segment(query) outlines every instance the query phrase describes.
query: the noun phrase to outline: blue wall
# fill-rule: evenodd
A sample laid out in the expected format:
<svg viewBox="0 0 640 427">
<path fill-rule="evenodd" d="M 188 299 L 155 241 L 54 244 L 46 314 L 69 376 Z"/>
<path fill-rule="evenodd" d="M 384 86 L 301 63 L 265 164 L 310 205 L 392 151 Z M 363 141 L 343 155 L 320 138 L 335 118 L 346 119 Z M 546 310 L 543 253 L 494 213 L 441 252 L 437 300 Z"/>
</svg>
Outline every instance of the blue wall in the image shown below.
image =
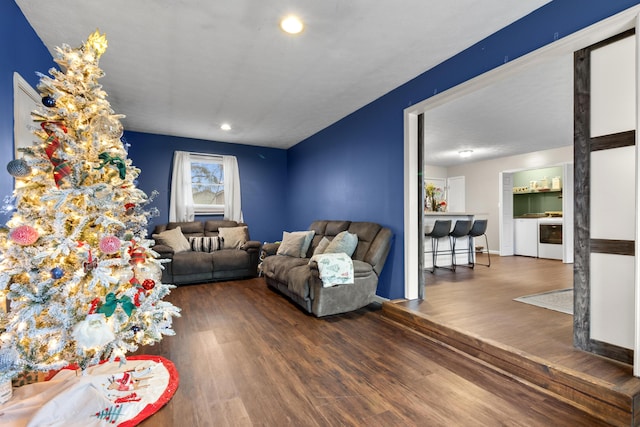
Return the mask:
<svg viewBox="0 0 640 427">
<path fill-rule="evenodd" d="M 50 54 L 33 30 L 14 1 L 0 1 L 0 160 L 0 203 L 4 204 L 5 197 L 12 195 L 13 179 L 6 170 L 6 164 L 14 158 L 13 131 L 13 73 L 17 72 L 28 82 L 35 87 L 39 80 L 34 72 L 38 71 L 45 73 L 54 65 Z M 2 215 L 0 219 L 0 224 L 4 224 L 10 217 Z"/>
<path fill-rule="evenodd" d="M 219 154 L 236 156 L 240 175 L 244 221 L 248 224 L 252 240 L 273 241 L 280 240 L 286 223 L 287 154 L 285 150 L 219 142 L 126 131 L 124 137 L 125 141 L 130 145 L 128 157 L 132 160 L 133 165 L 141 169 L 141 173 L 138 179 L 138 187 L 150 195 L 154 189 L 160 193 L 151 205 L 159 208 L 160 216 L 152 219 L 152 223 L 159 224 L 168 222 L 168 216 L 173 154 L 176 150 Z"/>
<path fill-rule="evenodd" d="M 510 61 L 632 6 L 640 2 L 627 0 L 556 0 L 483 40 L 295 146 L 289 150 L 289 211 L 296 213 L 290 223 L 293 228 L 301 228 L 316 218 L 344 218 L 378 222 L 391 228 L 395 234 L 395 243 L 380 280 L 377 294 L 391 299 L 404 297 L 403 150 L 404 143 L 403 122 L 403 110 L 410 106 Z"/>
</svg>

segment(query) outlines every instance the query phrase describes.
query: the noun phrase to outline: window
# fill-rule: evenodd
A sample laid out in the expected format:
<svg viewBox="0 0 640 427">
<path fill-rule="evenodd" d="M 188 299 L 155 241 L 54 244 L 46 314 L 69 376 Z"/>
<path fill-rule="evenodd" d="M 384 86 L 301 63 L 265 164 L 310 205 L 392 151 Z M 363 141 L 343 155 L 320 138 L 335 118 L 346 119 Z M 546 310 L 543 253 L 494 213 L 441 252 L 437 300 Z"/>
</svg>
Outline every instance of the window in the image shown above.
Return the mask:
<svg viewBox="0 0 640 427">
<path fill-rule="evenodd" d="M 222 157 L 190 155 L 191 171 L 191 186 L 193 201 L 194 215 L 217 214 L 224 214 L 225 201 L 224 192 L 224 167 Z"/>
<path fill-rule="evenodd" d="M 233 156 L 223 155 L 216 155 L 175 151 L 174 153 L 169 212 L 169 221 L 194 221 L 194 215 L 223 215 L 227 219 L 241 222 L 243 218 L 241 206 L 241 191 L 237 159 Z"/>
</svg>

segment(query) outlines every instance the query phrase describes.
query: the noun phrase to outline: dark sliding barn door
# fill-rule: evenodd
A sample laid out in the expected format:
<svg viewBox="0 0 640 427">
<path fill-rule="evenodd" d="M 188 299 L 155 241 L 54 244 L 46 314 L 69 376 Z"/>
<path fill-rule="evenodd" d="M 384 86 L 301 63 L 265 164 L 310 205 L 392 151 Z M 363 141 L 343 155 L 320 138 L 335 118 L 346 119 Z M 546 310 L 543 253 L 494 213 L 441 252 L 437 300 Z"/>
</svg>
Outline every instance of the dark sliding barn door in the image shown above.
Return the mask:
<svg viewBox="0 0 640 427">
<path fill-rule="evenodd" d="M 636 240 L 636 102 L 635 98 L 636 50 L 635 32 L 632 30 L 574 53 L 574 156 L 575 195 L 574 332 L 574 345 L 578 348 L 632 364 L 635 332 Z"/>
</svg>

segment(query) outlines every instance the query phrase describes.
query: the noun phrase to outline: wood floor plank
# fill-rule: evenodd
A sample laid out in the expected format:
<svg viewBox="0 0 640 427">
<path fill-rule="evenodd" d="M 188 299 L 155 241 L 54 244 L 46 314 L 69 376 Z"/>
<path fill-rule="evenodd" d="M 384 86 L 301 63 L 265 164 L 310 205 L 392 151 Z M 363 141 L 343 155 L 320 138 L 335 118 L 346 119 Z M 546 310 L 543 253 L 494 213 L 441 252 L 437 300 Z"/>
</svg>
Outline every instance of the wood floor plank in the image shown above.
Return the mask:
<svg viewBox="0 0 640 427">
<path fill-rule="evenodd" d="M 268 288 L 262 279 L 185 286 L 174 289 L 168 299 L 183 309 L 183 317 L 175 320 L 176 336 L 165 338 L 160 344 L 138 350 L 140 354 L 159 354 L 173 361 L 180 375 L 180 385 L 173 399 L 161 410 L 141 425 L 148 427 L 191 426 L 415 426 L 489 425 L 532 426 L 563 425 L 606 425 L 593 417 L 494 371 L 447 348 L 424 339 L 416 333 L 393 324 L 383 317 L 379 306 L 374 305 L 352 313 L 320 319 L 308 315 L 284 297 Z"/>
</svg>

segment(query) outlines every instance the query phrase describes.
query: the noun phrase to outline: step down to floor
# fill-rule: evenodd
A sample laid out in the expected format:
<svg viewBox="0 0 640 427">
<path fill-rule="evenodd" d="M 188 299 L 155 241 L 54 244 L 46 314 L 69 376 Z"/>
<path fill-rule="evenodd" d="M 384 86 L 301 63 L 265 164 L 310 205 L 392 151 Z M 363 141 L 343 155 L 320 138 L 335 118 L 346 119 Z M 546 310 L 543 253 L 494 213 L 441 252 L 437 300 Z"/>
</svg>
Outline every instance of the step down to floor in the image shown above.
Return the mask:
<svg viewBox="0 0 640 427">
<path fill-rule="evenodd" d="M 640 420 L 637 414 L 640 407 L 640 390 L 618 390 L 616 385 L 550 362 L 503 344 L 477 336 L 437 322 L 427 315 L 413 311 L 405 306 L 389 301 L 382 304 L 382 314 L 389 319 L 438 341 L 479 360 L 492 367 L 518 380 L 535 386 L 554 397 L 562 400 L 608 423 L 618 426 L 640 426 Z"/>
</svg>

